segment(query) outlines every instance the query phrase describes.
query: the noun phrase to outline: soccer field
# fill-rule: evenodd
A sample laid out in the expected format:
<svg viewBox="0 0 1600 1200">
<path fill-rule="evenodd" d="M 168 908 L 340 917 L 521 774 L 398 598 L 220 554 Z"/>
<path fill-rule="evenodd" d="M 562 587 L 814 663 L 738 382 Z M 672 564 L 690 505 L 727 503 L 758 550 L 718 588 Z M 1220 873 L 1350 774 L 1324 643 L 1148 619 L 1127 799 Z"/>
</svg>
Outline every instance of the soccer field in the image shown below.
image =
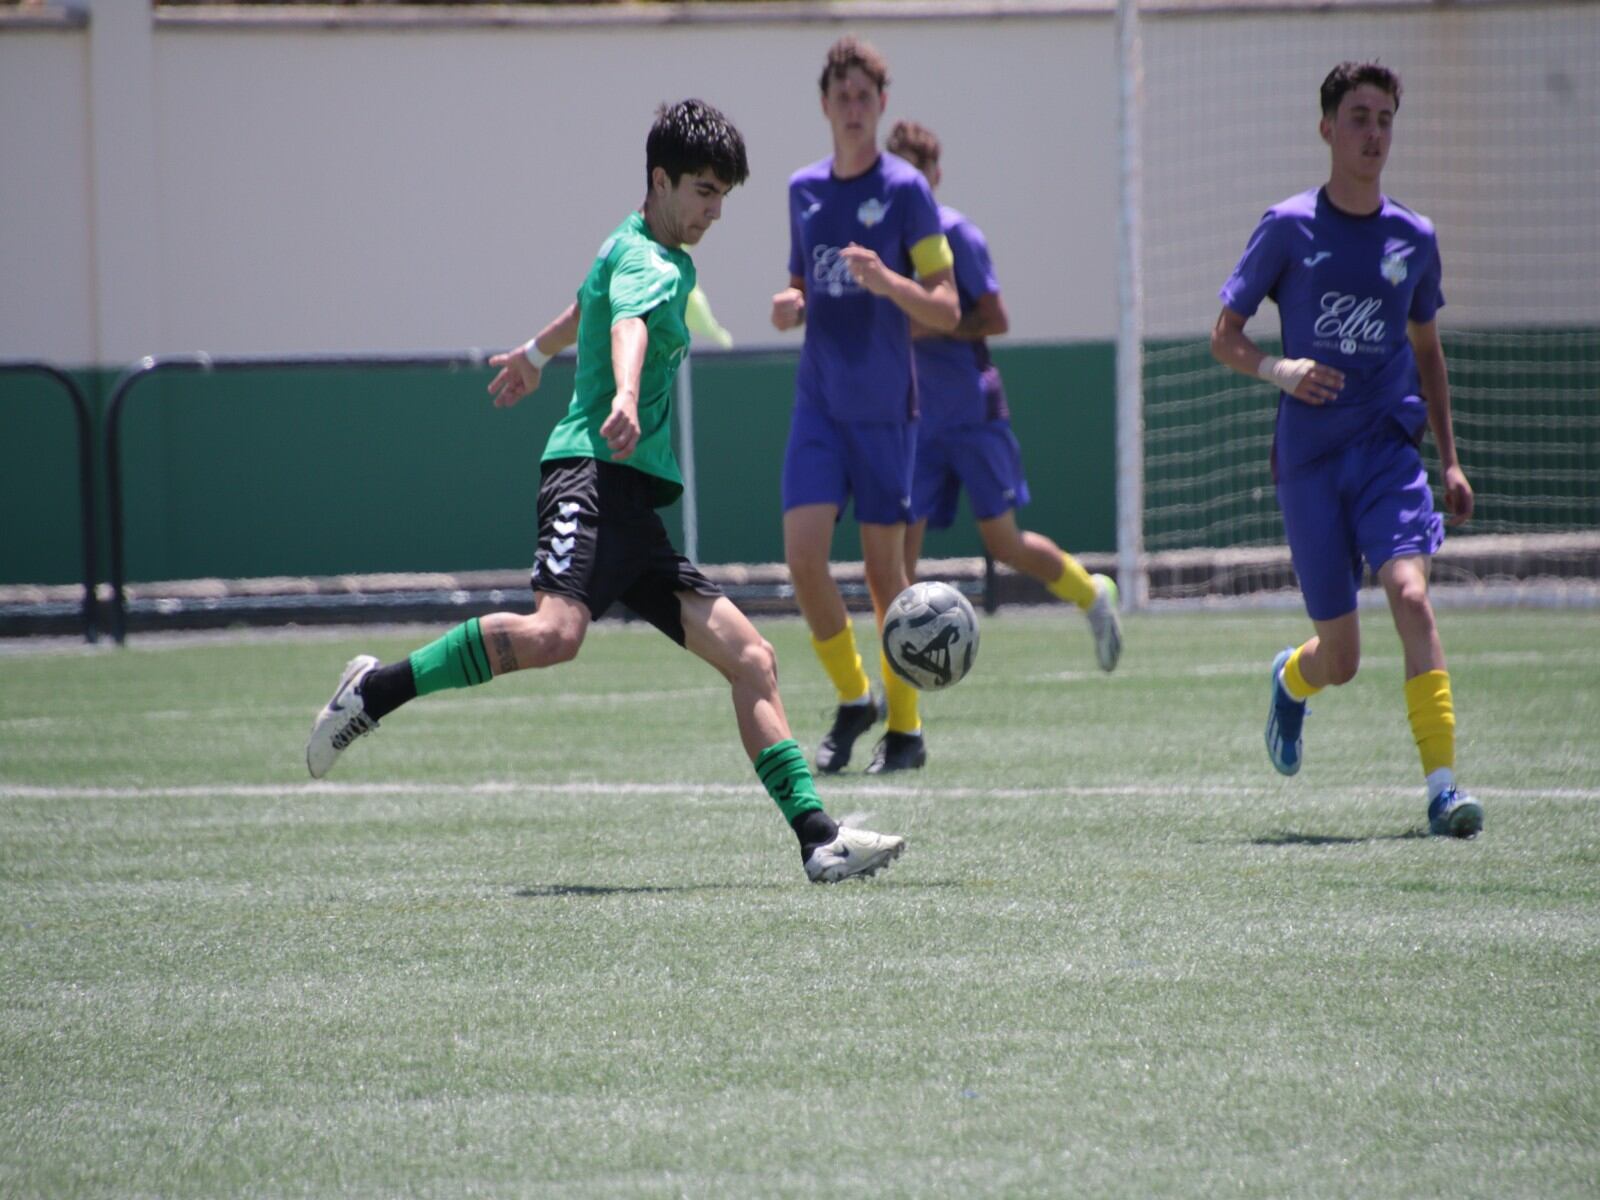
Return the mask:
<svg viewBox="0 0 1600 1200">
<path fill-rule="evenodd" d="M 853 772 L 820 783 L 827 806 L 911 838 L 905 857 L 879 878 L 832 887 L 807 885 L 794 841 L 739 752 L 725 687 L 711 671 L 642 625 L 598 625 L 576 663 L 418 702 L 392 715 L 320 784 L 306 779 L 301 750 L 310 719 L 354 651 L 397 657 L 441 631 L 427 628 L 136 639 L 126 650 L 12 646 L 0 653 L 0 1194 L 31 1195 L 978 1196 L 1572 1196 L 1600 1195 L 1600 633 L 1593 612 L 1441 612 L 1458 709 L 1461 776 L 1486 805 L 1487 833 L 1468 843 L 1426 837 L 1418 764 L 1404 716 L 1399 648 L 1384 613 L 1365 617 L 1367 656 L 1356 682 L 1313 701 L 1301 776 L 1275 776 L 1261 745 L 1270 658 L 1306 628 L 1296 613 L 1159 614 L 1129 619 L 1122 668 L 1101 676 L 1078 614 L 1043 608 L 990 616 L 970 679 L 926 701 L 928 769 L 883 783 Z M 832 701 L 797 620 L 762 621 L 778 650 L 791 723 L 809 752 Z"/>
</svg>

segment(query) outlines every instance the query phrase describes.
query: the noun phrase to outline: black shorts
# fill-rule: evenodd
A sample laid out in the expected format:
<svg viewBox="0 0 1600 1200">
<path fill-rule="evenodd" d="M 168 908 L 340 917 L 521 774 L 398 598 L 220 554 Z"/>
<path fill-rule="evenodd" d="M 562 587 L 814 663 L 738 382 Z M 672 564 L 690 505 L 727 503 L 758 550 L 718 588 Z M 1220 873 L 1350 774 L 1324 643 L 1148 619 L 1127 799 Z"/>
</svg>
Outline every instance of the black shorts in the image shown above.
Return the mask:
<svg viewBox="0 0 1600 1200">
<path fill-rule="evenodd" d="M 544 462 L 538 499 L 539 539 L 530 582 L 535 593 L 549 593 L 583 603 L 596 620 L 618 601 L 681 645 L 685 643 L 679 594 L 687 591 L 713 599 L 724 593 L 673 547 L 654 504 L 655 485 L 646 474 L 629 467 L 588 458 L 567 458 Z"/>
</svg>

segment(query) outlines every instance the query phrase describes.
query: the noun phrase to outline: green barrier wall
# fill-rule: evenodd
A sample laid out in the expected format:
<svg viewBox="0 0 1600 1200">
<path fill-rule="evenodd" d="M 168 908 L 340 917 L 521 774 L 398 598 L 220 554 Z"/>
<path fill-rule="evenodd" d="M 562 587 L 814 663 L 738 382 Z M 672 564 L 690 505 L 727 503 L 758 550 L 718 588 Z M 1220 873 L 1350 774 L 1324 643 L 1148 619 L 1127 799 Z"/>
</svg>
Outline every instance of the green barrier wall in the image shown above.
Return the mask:
<svg viewBox="0 0 1600 1200">
<path fill-rule="evenodd" d="M 177 372 L 145 378 L 127 396 L 121 421 L 126 572 L 130 582 L 193 578 L 518 568 L 532 560 L 538 456 L 571 391 L 571 370 L 558 360 L 538 395 L 509 410 L 495 410 L 486 394 L 488 370 L 303 369 L 216 373 Z M 1009 349 L 1000 355 L 1035 498 L 1024 519 L 1076 549 L 1110 549 L 1114 542 L 1111 347 L 1090 345 Z M 694 373 L 701 559 L 708 563 L 782 560 L 779 475 L 790 412 L 794 354 L 701 356 Z M 0 583 L 74 583 L 80 579 L 75 431 L 70 405 L 41 381 L 0 379 Z M 98 455 L 114 373 L 87 371 L 76 374 L 96 412 Z M 928 540 L 930 556 L 981 552 L 968 522 Z M 846 521 L 835 544 L 836 558 L 860 557 L 854 525 Z M 110 560 L 104 541 L 105 474 L 97 469 L 102 565 Z M 681 505 L 665 511 L 669 531 L 681 540 Z"/>
<path fill-rule="evenodd" d="M 305 369 L 157 375 L 138 384 L 126 403 L 122 426 L 127 575 L 130 582 L 194 578 L 519 568 L 532 560 L 538 454 L 570 395 L 571 370 L 558 360 L 538 395 L 507 411 L 493 408 L 486 395 L 489 370 Z M 1494 335 L 1446 336 L 1457 396 L 1456 429 L 1480 502 L 1474 528 L 1532 531 L 1600 524 L 1600 390 L 1583 381 L 1600 380 L 1600 332 L 1551 331 L 1532 371 L 1526 331 L 1502 342 Z M 1020 520 L 1074 551 L 1112 551 L 1115 544 L 1114 351 L 1109 342 L 997 349 L 1033 495 Z M 702 355 L 693 364 L 701 561 L 781 561 L 780 468 L 790 412 L 795 354 Z M 0 584 L 78 583 L 81 573 L 75 428 L 71 405 L 47 379 L 0 374 Z M 1169 501 L 1166 522 L 1186 517 L 1170 495 L 1201 466 L 1192 454 L 1148 470 L 1147 494 Z M 977 555 L 980 544 L 965 510 L 953 529 L 927 538 L 929 557 Z M 103 447 L 104 411 L 117 375 L 93 370 L 75 373 L 97 415 L 96 453 Z M 835 559 L 860 558 L 855 526 L 847 519 L 835 537 Z M 101 569 L 110 561 L 104 533 L 107 492 L 103 462 L 97 468 Z M 1270 406 L 1252 390 L 1233 400 L 1225 389 L 1217 404 L 1258 404 L 1270 437 Z M 1228 468 L 1265 474 L 1264 452 Z M 1269 485 L 1251 502 L 1275 522 Z M 681 509 L 664 514 L 673 536 L 681 539 Z M 1152 435 L 1173 417 L 1156 410 L 1147 417 Z M 1218 371 L 1197 347 L 1196 375 Z"/>
<path fill-rule="evenodd" d="M 1114 550 L 1114 354 L 1107 343 L 1068 346 L 1011 348 L 995 354 L 1005 381 L 1034 501 L 1020 514 L 1023 525 L 1041 529 L 1066 546 L 1082 550 Z M 695 369 L 694 390 L 701 558 L 708 563 L 781 561 L 781 466 L 791 412 L 795 359 L 793 355 L 705 357 Z M 983 551 L 963 500 L 962 513 L 951 530 L 929 534 L 924 553 L 930 557 L 978 555 Z M 834 558 L 851 561 L 861 556 L 855 523 L 846 519 L 835 535 Z"/>
<path fill-rule="evenodd" d="M 80 583 L 84 572 L 81 544 L 77 417 L 68 393 L 54 380 L 45 375 L 0 373 L 0 583 Z M 96 396 L 93 371 L 73 374 L 93 409 Z M 97 481 L 97 490 L 103 488 L 103 479 Z"/>
</svg>

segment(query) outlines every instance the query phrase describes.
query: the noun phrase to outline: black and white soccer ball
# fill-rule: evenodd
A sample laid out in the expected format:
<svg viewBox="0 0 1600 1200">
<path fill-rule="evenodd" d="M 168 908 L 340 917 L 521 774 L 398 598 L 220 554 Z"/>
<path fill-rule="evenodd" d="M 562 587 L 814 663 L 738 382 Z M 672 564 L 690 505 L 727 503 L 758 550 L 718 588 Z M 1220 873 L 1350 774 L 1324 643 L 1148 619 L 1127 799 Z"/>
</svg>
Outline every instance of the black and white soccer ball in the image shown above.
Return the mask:
<svg viewBox="0 0 1600 1200">
<path fill-rule="evenodd" d="M 889 606 L 884 617 L 882 644 L 885 657 L 896 674 L 919 690 L 932 691 L 950 687 L 966 676 L 974 663 L 979 643 L 977 619 L 973 607 L 959 591 L 948 583 L 917 582 L 900 593 Z"/>
</svg>

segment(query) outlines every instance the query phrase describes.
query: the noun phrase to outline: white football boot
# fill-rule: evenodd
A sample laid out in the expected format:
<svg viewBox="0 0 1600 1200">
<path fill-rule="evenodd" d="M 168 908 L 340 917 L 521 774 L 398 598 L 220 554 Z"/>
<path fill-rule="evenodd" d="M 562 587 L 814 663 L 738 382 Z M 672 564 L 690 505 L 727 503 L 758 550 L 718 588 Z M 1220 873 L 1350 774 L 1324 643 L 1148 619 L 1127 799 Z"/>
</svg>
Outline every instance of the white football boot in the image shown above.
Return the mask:
<svg viewBox="0 0 1600 1200">
<path fill-rule="evenodd" d="M 1122 647 L 1122 635 L 1118 607 L 1118 589 L 1114 580 L 1104 574 L 1094 574 L 1092 578 L 1097 589 L 1097 597 L 1086 613 L 1094 639 L 1097 661 L 1102 671 L 1111 672 L 1117 667 Z"/>
<path fill-rule="evenodd" d="M 344 749 L 355 740 L 378 727 L 378 722 L 365 712 L 359 684 L 379 663 L 375 657 L 361 654 L 348 663 L 333 695 L 316 716 L 306 747 L 306 760 L 310 776 L 321 779 L 331 768 Z"/>
<path fill-rule="evenodd" d="M 834 840 L 814 848 L 804 865 L 808 878 L 814 883 L 831 883 L 854 877 L 871 876 L 901 855 L 907 842 L 903 836 L 881 834 L 840 822 Z"/>
</svg>

